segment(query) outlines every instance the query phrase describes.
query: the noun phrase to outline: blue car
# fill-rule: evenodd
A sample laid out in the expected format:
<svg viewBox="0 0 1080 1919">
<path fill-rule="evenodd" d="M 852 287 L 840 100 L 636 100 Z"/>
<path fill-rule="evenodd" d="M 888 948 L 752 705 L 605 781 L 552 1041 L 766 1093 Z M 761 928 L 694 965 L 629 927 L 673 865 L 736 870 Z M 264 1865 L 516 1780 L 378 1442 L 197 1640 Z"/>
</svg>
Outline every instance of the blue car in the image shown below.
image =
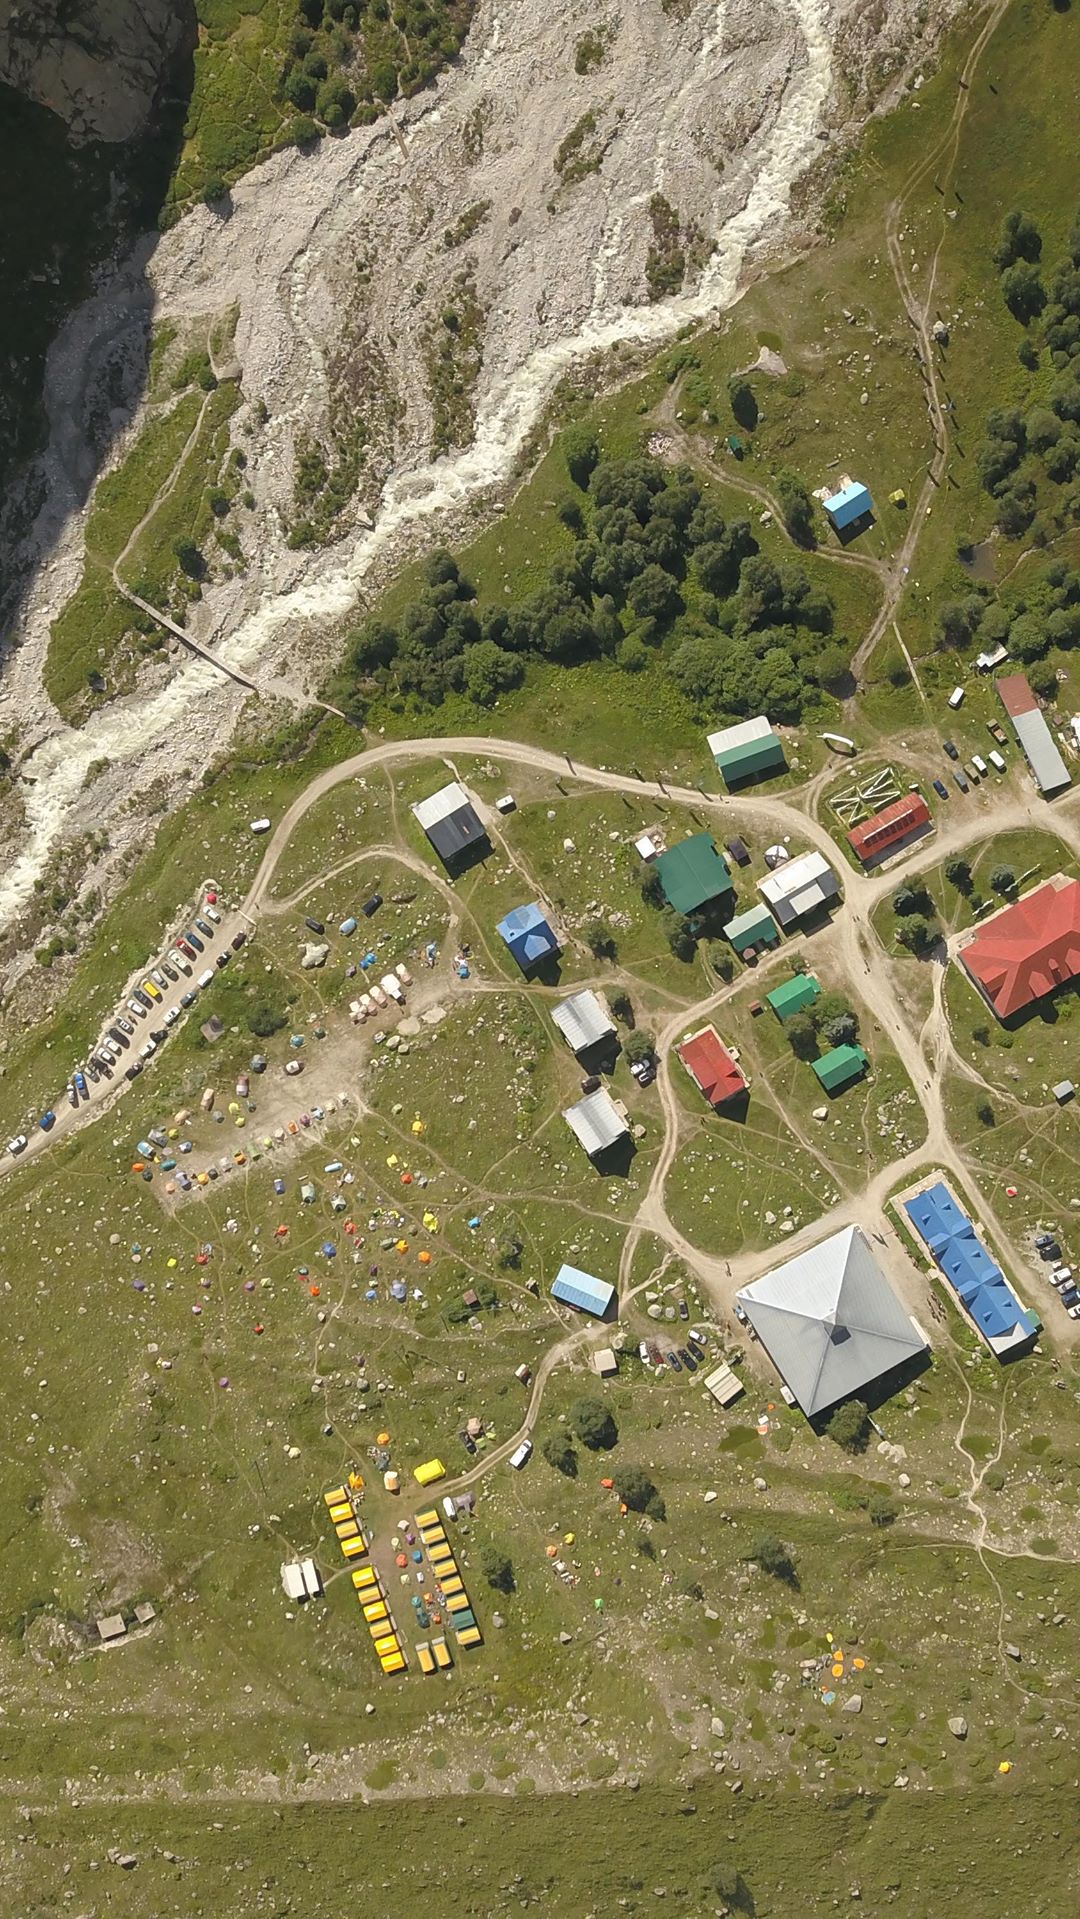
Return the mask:
<svg viewBox="0 0 1080 1919">
<path fill-rule="evenodd" d="M 933 788 L 940 798 L 945 799 L 949 798 L 948 790 L 943 782 L 938 778 L 934 778 L 932 782 Z"/>
<path fill-rule="evenodd" d="M 56 1116 L 52 1110 L 47 1110 L 40 1118 L 38 1123 L 41 1129 L 46 1132 L 50 1131 L 55 1124 Z"/>
<path fill-rule="evenodd" d="M 87 1097 L 87 1082 L 85 1076 L 81 1070 L 77 1070 L 73 1076 L 74 1084 L 80 1096 Z"/>
</svg>

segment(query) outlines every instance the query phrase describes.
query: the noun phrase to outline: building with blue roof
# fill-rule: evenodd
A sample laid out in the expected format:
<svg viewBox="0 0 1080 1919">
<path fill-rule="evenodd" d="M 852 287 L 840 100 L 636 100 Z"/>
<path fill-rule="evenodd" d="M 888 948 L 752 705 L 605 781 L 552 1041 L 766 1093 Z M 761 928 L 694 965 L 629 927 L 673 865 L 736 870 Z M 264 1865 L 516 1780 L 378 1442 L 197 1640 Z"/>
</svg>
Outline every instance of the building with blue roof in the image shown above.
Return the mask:
<svg viewBox="0 0 1080 1919">
<path fill-rule="evenodd" d="M 944 1182 L 940 1180 L 902 1203 L 904 1212 L 990 1349 L 1000 1358 L 1016 1353 L 1036 1337 L 1041 1323 L 1035 1313 L 1021 1305 L 1001 1269 L 976 1234 L 975 1227 Z"/>
<path fill-rule="evenodd" d="M 861 483 L 850 481 L 835 494 L 826 498 L 823 503 L 824 510 L 835 530 L 839 533 L 851 528 L 858 522 L 871 516 L 873 512 L 873 502 L 868 488 Z"/>
<path fill-rule="evenodd" d="M 557 956 L 561 949 L 557 938 L 539 905 L 531 903 L 512 910 L 498 925 L 497 929 L 522 971 L 528 974 L 546 959 Z"/>
<path fill-rule="evenodd" d="M 552 1287 L 552 1296 L 560 1302 L 599 1318 L 605 1317 L 615 1296 L 614 1286 L 565 1263 L 560 1268 Z"/>
</svg>

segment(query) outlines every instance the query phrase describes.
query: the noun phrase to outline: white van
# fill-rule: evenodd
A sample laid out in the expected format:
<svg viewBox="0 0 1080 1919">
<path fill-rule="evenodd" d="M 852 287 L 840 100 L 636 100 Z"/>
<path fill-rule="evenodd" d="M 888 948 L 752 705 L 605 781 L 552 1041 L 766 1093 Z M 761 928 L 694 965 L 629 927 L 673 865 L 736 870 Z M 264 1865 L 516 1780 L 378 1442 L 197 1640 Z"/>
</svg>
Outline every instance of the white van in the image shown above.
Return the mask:
<svg viewBox="0 0 1080 1919">
<path fill-rule="evenodd" d="M 250 824 L 250 831 L 254 834 L 261 834 L 270 830 L 271 826 L 271 822 L 268 816 L 253 820 Z"/>
<path fill-rule="evenodd" d="M 208 968 L 197 978 L 197 984 L 200 989 L 204 989 L 208 987 L 212 984 L 215 978 L 215 973 L 212 968 Z"/>
<path fill-rule="evenodd" d="M 972 754 L 972 764 L 981 778 L 986 778 L 988 771 L 987 763 L 977 754 Z"/>
<path fill-rule="evenodd" d="M 509 1465 L 516 1470 L 521 1470 L 530 1458 L 533 1449 L 531 1440 L 525 1439 L 510 1457 Z"/>
<path fill-rule="evenodd" d="M 999 773 L 1005 773 L 1007 769 L 1003 756 L 997 750 L 990 750 L 988 758 L 991 764 Z"/>
<path fill-rule="evenodd" d="M 950 709 L 955 710 L 961 706 L 965 697 L 965 689 L 961 686 L 955 686 L 948 698 L 948 705 Z"/>
</svg>

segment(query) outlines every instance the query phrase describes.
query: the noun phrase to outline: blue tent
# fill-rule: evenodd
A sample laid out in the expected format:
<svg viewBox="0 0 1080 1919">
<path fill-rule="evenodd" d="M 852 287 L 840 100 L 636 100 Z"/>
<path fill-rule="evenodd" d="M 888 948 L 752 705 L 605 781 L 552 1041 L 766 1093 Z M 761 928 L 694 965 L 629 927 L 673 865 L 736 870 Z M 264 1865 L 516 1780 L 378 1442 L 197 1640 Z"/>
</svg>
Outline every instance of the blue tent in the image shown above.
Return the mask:
<svg viewBox="0 0 1080 1919">
<path fill-rule="evenodd" d="M 558 941 L 538 904 L 533 903 L 511 910 L 496 928 L 523 972 L 527 972 L 548 957 L 558 955 L 560 948 Z"/>
</svg>

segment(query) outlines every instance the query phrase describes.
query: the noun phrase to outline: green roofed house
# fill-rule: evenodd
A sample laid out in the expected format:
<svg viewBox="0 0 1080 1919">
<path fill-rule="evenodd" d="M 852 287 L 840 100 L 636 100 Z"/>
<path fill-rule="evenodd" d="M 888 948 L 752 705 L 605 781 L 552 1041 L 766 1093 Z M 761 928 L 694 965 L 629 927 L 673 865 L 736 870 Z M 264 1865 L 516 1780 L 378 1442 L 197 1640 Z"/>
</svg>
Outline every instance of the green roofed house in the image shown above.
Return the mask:
<svg viewBox="0 0 1080 1919">
<path fill-rule="evenodd" d="M 665 899 L 679 914 L 689 914 L 732 889 L 730 871 L 710 834 L 703 832 L 678 842 L 658 857 L 655 864 Z"/>
<path fill-rule="evenodd" d="M 812 1063 L 813 1069 L 824 1089 L 831 1095 L 843 1089 L 864 1074 L 869 1065 L 869 1058 L 863 1048 L 857 1045 L 843 1045 L 833 1049 Z"/>
<path fill-rule="evenodd" d="M 716 764 L 729 788 L 759 775 L 781 773 L 787 769 L 783 745 L 766 716 L 761 715 L 709 735 L 707 742 Z"/>
<path fill-rule="evenodd" d="M 780 1020 L 784 1021 L 812 1004 L 821 994 L 820 984 L 814 976 L 803 973 L 785 982 L 766 995 L 767 1003 Z"/>
<path fill-rule="evenodd" d="M 771 946 L 778 943 L 780 935 L 770 912 L 763 905 L 757 904 L 736 915 L 723 929 L 724 935 L 741 956 L 748 948 L 763 945 Z"/>
</svg>

